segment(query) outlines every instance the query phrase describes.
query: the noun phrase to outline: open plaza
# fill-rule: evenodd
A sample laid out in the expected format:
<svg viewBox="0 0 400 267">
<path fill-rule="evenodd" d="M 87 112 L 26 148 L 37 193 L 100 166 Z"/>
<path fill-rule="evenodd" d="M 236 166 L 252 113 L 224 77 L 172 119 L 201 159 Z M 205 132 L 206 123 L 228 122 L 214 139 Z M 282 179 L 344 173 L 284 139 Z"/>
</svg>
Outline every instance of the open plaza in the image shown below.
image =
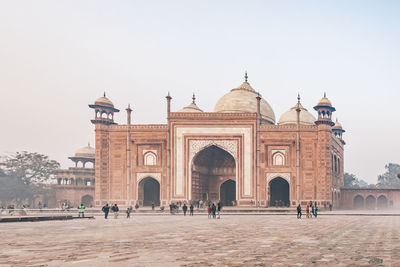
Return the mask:
<svg viewBox="0 0 400 267">
<path fill-rule="evenodd" d="M 117 220 L 112 217 L 107 220 L 97 215 L 94 219 L 81 219 L 62 221 L 6 223 L 0 224 L 0 266 L 170 266 L 400 266 L 400 216 L 388 213 L 379 215 L 375 213 L 346 214 L 339 212 L 323 212 L 315 219 L 296 219 L 296 215 L 290 213 L 263 215 L 222 214 L 221 219 L 208 219 L 206 214 L 198 214 L 194 216 L 172 215 L 133 214 L 130 220 L 121 214 Z"/>
</svg>

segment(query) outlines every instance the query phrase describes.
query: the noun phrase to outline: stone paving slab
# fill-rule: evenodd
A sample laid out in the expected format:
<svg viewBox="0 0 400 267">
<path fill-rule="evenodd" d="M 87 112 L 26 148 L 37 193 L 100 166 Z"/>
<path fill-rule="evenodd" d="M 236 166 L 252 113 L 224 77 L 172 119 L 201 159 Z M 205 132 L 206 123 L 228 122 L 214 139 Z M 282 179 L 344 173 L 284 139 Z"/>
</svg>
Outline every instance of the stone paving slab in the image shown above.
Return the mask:
<svg viewBox="0 0 400 267">
<path fill-rule="evenodd" d="M 164 267 L 173 266 L 400 266 L 400 216 L 322 216 L 317 219 L 298 219 L 294 216 L 224 216 L 220 219 L 209 219 L 205 216 L 181 216 L 139 216 L 128 219 L 123 218 L 103 220 L 100 216 L 93 220 L 50 221 L 42 222 L 27 222 L 4 224 L 0 225 L 0 266 L 160 266 Z"/>
</svg>

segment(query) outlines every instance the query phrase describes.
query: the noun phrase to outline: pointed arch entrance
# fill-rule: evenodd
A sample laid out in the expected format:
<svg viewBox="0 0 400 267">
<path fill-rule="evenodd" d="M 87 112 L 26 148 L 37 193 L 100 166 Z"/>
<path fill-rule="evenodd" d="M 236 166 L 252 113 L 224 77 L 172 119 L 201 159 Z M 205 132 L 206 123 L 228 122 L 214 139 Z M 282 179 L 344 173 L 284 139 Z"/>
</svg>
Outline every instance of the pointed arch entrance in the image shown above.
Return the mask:
<svg viewBox="0 0 400 267">
<path fill-rule="evenodd" d="M 269 182 L 270 202 L 270 206 L 275 206 L 280 207 L 289 206 L 290 204 L 290 198 L 289 194 L 290 190 L 289 183 L 284 179 L 280 177 L 278 177 L 273 179 Z"/>
<path fill-rule="evenodd" d="M 155 207 L 160 205 L 160 186 L 159 182 L 155 179 L 151 177 L 146 177 L 139 182 L 138 187 L 138 199 L 139 205 L 146 206 L 150 206 L 154 203 Z"/>
<path fill-rule="evenodd" d="M 233 180 L 229 179 L 221 184 L 220 189 L 220 199 L 224 207 L 225 206 L 233 206 L 235 202 L 236 198 L 236 182 Z"/>
<path fill-rule="evenodd" d="M 217 202 L 220 200 L 224 201 L 228 204 L 237 199 L 236 194 L 236 165 L 235 160 L 231 154 L 215 145 L 211 145 L 198 152 L 194 158 L 191 168 L 191 199 L 196 201 L 201 200 L 206 201 Z"/>
</svg>

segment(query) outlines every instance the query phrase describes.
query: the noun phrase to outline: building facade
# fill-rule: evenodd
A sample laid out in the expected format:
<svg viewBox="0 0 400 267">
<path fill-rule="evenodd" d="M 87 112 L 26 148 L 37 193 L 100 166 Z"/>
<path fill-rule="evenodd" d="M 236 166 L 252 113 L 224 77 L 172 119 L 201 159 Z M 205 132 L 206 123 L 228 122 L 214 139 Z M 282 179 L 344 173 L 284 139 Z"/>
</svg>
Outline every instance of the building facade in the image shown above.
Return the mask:
<svg viewBox="0 0 400 267">
<path fill-rule="evenodd" d="M 337 207 L 340 205 L 341 189 L 343 182 L 344 143 L 342 135 L 344 131 L 340 124 L 332 121 L 332 113 L 336 110 L 327 97 L 323 97 L 314 108 L 316 112 L 317 118 L 301 105 L 299 96 L 297 103 L 276 122 L 274 113 L 268 102 L 255 90 L 251 87 L 246 74 L 244 82 L 238 87 L 231 90 L 219 99 L 213 112 L 204 112 L 196 105 L 194 96 L 191 104 L 175 112 L 171 111 L 171 96 L 166 97 L 167 120 L 166 124 L 131 124 L 131 107 L 126 108 L 127 116 L 127 123 L 122 125 L 114 123 L 114 114 L 119 111 L 105 95 L 88 106 L 94 110 L 95 118 L 91 121 L 95 126 L 95 205 L 100 206 L 109 203 L 121 205 L 167 205 L 172 202 L 185 201 L 222 201 L 224 205 L 251 206 L 295 206 L 300 203 L 304 204 L 312 200 L 322 205 L 332 204 Z"/>
<path fill-rule="evenodd" d="M 72 157 L 68 157 L 76 165 L 67 169 L 62 169 L 56 170 L 56 174 L 57 184 L 51 186 L 55 193 L 55 202 L 50 206 L 63 207 L 69 206 L 72 207 L 78 207 L 81 203 L 88 207 L 94 206 L 95 176 L 95 171 L 94 167 L 95 161 L 95 149 L 88 144 L 89 146 L 78 149 Z"/>
</svg>

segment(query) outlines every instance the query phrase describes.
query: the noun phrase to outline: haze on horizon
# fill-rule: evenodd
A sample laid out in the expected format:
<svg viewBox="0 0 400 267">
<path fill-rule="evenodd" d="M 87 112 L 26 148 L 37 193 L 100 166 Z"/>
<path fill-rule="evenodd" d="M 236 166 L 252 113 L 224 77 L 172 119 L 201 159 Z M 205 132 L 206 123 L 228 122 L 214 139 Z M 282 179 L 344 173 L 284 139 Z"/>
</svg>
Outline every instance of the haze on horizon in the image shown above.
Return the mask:
<svg viewBox="0 0 400 267">
<path fill-rule="evenodd" d="M 394 1 L 148 1 L 0 1 L 0 67 L 1 123 L 0 156 L 23 150 L 42 153 L 60 162 L 63 168 L 73 165 L 68 159 L 79 148 L 94 142 L 94 128 L 90 121 L 95 114 L 86 106 L 105 92 L 121 112 L 115 116 L 118 123 L 126 123 L 125 109 L 129 102 L 133 110 L 133 123 L 166 123 L 166 96 L 168 90 L 173 98 L 171 110 L 175 111 L 191 102 L 192 92 L 196 93 L 197 105 L 205 111 L 212 111 L 218 99 L 243 81 L 244 70 L 248 71 L 250 84 L 271 104 L 278 122 L 280 116 L 296 103 L 297 92 L 301 94 L 303 105 L 315 115 L 314 107 L 325 91 L 337 110 L 334 115 L 342 124 L 345 130 L 345 171 L 374 184 L 388 162 L 400 163 L 400 117 L 400 78 L 400 2 Z"/>
</svg>

